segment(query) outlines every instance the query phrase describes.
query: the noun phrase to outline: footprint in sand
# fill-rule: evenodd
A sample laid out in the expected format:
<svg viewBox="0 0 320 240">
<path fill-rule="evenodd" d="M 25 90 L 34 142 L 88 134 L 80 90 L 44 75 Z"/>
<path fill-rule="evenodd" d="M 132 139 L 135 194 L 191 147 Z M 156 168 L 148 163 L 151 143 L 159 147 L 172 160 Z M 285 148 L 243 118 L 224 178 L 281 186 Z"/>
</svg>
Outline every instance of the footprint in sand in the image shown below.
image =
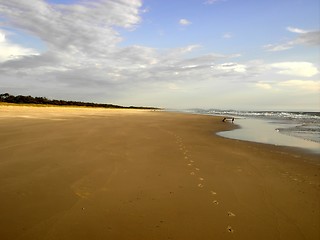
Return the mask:
<svg viewBox="0 0 320 240">
<path fill-rule="evenodd" d="M 219 203 L 216 199 L 215 201 L 214 199 L 213 204 L 218 205 Z"/>
<path fill-rule="evenodd" d="M 202 181 L 205 179 L 201 177 L 200 176 L 199 180 Z"/>
<path fill-rule="evenodd" d="M 195 175 L 195 172 L 191 172 L 190 175 Z"/>
<path fill-rule="evenodd" d="M 189 162 L 194 163 L 194 161 L 193 160 L 189 160 Z"/>
<path fill-rule="evenodd" d="M 200 169 L 199 168 L 195 168 L 195 170 L 199 171 Z"/>
<path fill-rule="evenodd" d="M 230 225 L 229 227 L 228 225 L 227 230 L 229 233 L 233 233 L 234 231 Z"/>
<path fill-rule="evenodd" d="M 198 186 L 199 188 L 203 188 L 205 186 L 203 184 L 199 183 Z"/>
<path fill-rule="evenodd" d="M 193 165 L 190 163 L 186 165 L 191 166 Z"/>
<path fill-rule="evenodd" d="M 229 217 L 234 217 L 237 216 L 233 213 L 229 211 L 228 214 Z"/>
<path fill-rule="evenodd" d="M 188 159 L 188 157 L 186 156 L 183 158 Z"/>
<path fill-rule="evenodd" d="M 217 193 L 213 191 L 210 191 L 212 195 L 216 195 Z"/>
</svg>

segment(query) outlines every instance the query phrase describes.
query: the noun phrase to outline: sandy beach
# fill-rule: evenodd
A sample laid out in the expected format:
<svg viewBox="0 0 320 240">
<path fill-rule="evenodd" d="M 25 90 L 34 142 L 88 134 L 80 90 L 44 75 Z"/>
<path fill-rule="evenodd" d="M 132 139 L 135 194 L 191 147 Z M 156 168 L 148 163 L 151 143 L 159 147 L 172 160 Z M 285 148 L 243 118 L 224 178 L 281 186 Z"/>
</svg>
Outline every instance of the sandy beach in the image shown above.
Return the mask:
<svg viewBox="0 0 320 240">
<path fill-rule="evenodd" d="M 150 240 L 183 240 L 236 239 L 240 240 L 257 239 L 262 240 L 288 239 L 320 240 L 320 163 L 318 156 L 295 149 L 228 139 L 217 136 L 214 132 L 235 128 L 231 123 L 223 123 L 220 117 L 142 110 L 122 110 L 81 108 L 0 106 L 0 240 L 71 240 L 75 239 Z"/>
</svg>

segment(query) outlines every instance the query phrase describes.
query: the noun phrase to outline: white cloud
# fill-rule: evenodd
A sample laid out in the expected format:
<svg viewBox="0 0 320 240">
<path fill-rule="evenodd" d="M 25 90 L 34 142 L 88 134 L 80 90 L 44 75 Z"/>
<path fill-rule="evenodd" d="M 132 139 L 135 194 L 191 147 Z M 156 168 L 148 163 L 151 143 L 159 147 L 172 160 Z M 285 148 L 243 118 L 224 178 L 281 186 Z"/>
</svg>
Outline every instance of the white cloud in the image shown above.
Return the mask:
<svg viewBox="0 0 320 240">
<path fill-rule="evenodd" d="M 225 35 L 224 33 L 222 37 L 225 39 L 229 39 L 233 37 L 234 36 L 230 33 L 225 33 Z"/>
<path fill-rule="evenodd" d="M 149 104 L 144 96 L 149 96 L 149 101 L 158 102 L 165 101 L 172 105 L 172 95 L 182 97 L 181 103 L 186 104 L 186 94 L 190 94 L 199 103 L 204 102 L 202 97 L 206 97 L 208 105 L 214 93 L 225 96 L 228 91 L 233 102 L 234 92 L 244 86 L 251 86 L 255 84 L 255 90 L 259 93 L 272 88 L 295 89 L 299 87 L 297 82 L 283 82 L 283 86 L 263 80 L 274 76 L 274 69 L 283 74 L 298 76 L 312 76 L 319 71 L 310 63 L 298 62 L 298 66 L 291 62 L 268 64 L 262 61 L 255 61 L 242 63 L 239 59 L 240 54 L 219 54 L 210 52 L 203 54 L 206 48 L 197 44 L 171 49 L 159 49 L 137 45 L 122 47 L 118 44 L 122 41 L 119 28 L 123 31 L 133 31 L 141 21 L 140 16 L 141 1 L 135 0 L 115 0 L 81 1 L 77 4 L 65 5 L 61 4 L 57 5 L 41 0 L 24 1 L 18 0 L 0 0 L 0 11 L 3 27 L 7 29 L 19 29 L 25 33 L 41 39 L 46 47 L 46 52 L 38 53 L 34 50 L 13 43 L 0 34 L 0 55 L 6 60 L 0 63 L 0 85 L 2 90 L 14 93 L 47 96 L 53 98 L 64 98 L 94 101 L 109 102 L 124 104 L 124 98 L 133 105 L 132 98 L 143 104 Z M 299 30 L 291 28 L 291 31 L 302 36 Z M 10 61 L 6 61 L 10 55 L 17 56 Z M 242 91 L 241 95 L 238 99 L 245 98 Z M 223 96 L 220 103 L 225 104 Z"/>
<path fill-rule="evenodd" d="M 180 19 L 179 22 L 180 25 L 186 26 L 191 24 L 191 22 L 189 20 L 185 19 Z"/>
<path fill-rule="evenodd" d="M 195 50 L 200 48 L 202 46 L 200 45 L 187 45 L 189 46 L 173 49 L 175 50 L 171 49 L 170 50 L 170 54 L 177 55 L 181 55 L 185 54 L 190 53 Z"/>
<path fill-rule="evenodd" d="M 231 62 L 230 63 L 226 63 L 220 64 L 216 66 L 213 66 L 212 68 L 225 71 L 227 72 L 231 72 L 244 73 L 248 70 L 246 70 L 247 67 L 245 65 Z"/>
<path fill-rule="evenodd" d="M 267 51 L 274 52 L 282 51 L 287 50 L 292 48 L 293 44 L 289 43 L 284 43 L 286 44 L 268 44 L 263 46 L 263 48 L 267 50 Z"/>
<path fill-rule="evenodd" d="M 287 30 L 298 35 L 295 39 L 282 43 L 276 44 L 268 44 L 263 47 L 268 51 L 281 51 L 290 49 L 297 45 L 314 46 L 319 46 L 320 44 L 320 31 L 318 30 L 313 31 L 309 31 L 297 28 L 289 27 L 288 26 Z"/>
<path fill-rule="evenodd" d="M 320 90 L 320 81 L 310 80 L 287 80 L 283 81 L 279 81 L 267 82 L 262 81 L 255 83 L 255 86 L 262 89 L 266 90 L 270 90 L 272 89 L 277 91 L 286 92 L 296 92 L 303 91 L 306 93 L 310 93 L 319 92 Z"/>
<path fill-rule="evenodd" d="M 272 89 L 272 88 L 271 84 L 263 82 L 259 82 L 255 84 L 258 88 L 266 89 L 267 90 Z"/>
<path fill-rule="evenodd" d="M 224 1 L 226 0 L 206 0 L 204 3 L 204 4 L 209 5 L 210 5 L 214 4 L 218 2 Z"/>
<path fill-rule="evenodd" d="M 285 81 L 278 84 L 280 87 L 284 87 L 288 89 L 289 88 L 294 88 L 298 90 L 304 90 L 312 92 L 319 92 L 320 90 L 320 83 L 319 81 L 305 80 L 287 80 L 289 81 Z"/>
<path fill-rule="evenodd" d="M 184 89 L 178 85 L 179 84 L 173 83 L 169 83 L 167 86 L 168 89 L 172 91 L 181 91 Z"/>
<path fill-rule="evenodd" d="M 295 76 L 307 77 L 311 77 L 319 73 L 318 69 L 311 63 L 309 62 L 277 62 L 279 63 L 275 63 L 268 65 L 272 68 L 279 69 L 278 74 L 288 75 Z"/>
<path fill-rule="evenodd" d="M 296 33 L 303 34 L 309 32 L 307 31 L 302 29 L 291 27 L 287 27 L 287 30 L 291 32 Z"/>
<path fill-rule="evenodd" d="M 17 44 L 15 44 L 9 41 L 5 36 L 9 34 L 0 29 L 0 62 L 4 62 L 10 60 L 18 59 L 24 57 L 22 56 L 26 56 L 39 55 L 39 54 L 36 50 L 28 48 L 24 48 L 24 47 Z"/>
</svg>

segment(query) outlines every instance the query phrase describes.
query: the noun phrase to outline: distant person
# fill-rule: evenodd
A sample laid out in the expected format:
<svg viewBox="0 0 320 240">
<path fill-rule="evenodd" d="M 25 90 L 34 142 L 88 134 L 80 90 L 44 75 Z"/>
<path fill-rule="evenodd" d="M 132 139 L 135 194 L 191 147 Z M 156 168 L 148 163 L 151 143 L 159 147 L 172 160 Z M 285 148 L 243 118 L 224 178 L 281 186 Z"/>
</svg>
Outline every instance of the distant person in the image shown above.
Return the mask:
<svg viewBox="0 0 320 240">
<path fill-rule="evenodd" d="M 230 121 L 233 123 L 234 121 L 234 117 L 232 118 L 228 117 L 230 118 L 224 117 L 222 121 L 223 122 L 225 122 L 229 120 Z"/>
</svg>

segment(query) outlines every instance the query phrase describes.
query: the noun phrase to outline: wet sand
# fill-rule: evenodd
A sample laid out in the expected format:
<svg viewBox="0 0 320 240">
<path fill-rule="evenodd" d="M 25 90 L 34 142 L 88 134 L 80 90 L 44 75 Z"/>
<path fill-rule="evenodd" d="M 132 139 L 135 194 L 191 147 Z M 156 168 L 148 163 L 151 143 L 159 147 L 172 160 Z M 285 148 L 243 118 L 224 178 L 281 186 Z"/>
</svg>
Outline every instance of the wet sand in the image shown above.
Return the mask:
<svg viewBox="0 0 320 240">
<path fill-rule="evenodd" d="M 317 156 L 294 149 L 228 139 L 217 136 L 214 132 L 234 128 L 232 124 L 221 122 L 221 117 L 216 117 L 151 111 L 48 107 L 50 108 L 0 106 L 0 240 L 26 239 L 40 240 L 104 239 L 120 240 L 162 239 L 190 240 L 225 239 L 291 239 L 320 239 L 320 162 Z"/>
<path fill-rule="evenodd" d="M 278 131 L 275 129 L 282 128 L 285 126 L 283 123 L 278 123 L 274 122 L 270 123 L 268 120 L 262 119 L 240 118 L 236 120 L 237 125 L 241 127 L 232 131 L 227 131 L 218 133 L 218 135 L 229 138 L 242 140 L 263 143 L 281 146 L 288 146 L 297 148 L 301 148 L 301 150 L 308 151 L 318 154 L 320 158 L 320 143 L 294 136 L 285 134 Z M 296 125 L 293 123 L 292 127 Z"/>
</svg>

